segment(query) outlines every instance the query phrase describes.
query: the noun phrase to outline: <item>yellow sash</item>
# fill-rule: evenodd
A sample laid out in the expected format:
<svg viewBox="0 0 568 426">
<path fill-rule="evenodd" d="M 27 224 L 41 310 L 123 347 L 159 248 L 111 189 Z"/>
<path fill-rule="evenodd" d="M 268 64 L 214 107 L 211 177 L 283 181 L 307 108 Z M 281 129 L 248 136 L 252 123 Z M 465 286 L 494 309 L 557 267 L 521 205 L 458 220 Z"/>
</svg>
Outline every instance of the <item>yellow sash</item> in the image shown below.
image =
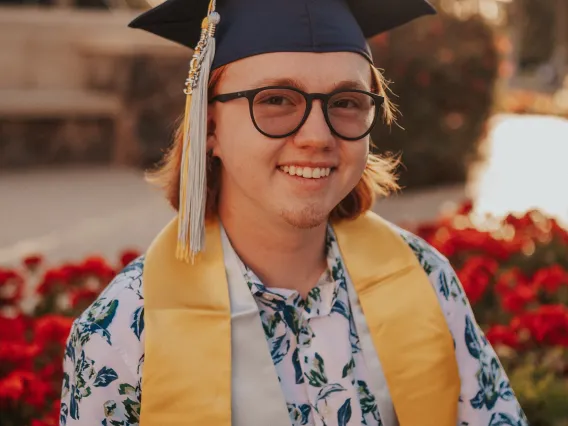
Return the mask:
<svg viewBox="0 0 568 426">
<path fill-rule="evenodd" d="M 231 426 L 231 312 L 219 224 L 211 222 L 206 229 L 206 249 L 194 266 L 176 260 L 177 222 L 175 218 L 153 242 L 146 255 L 143 277 L 145 301 L 145 359 L 142 378 L 141 426 Z M 344 263 L 354 285 L 382 366 L 400 426 L 456 426 L 460 383 L 452 339 L 436 296 L 427 277 L 412 251 L 397 233 L 377 215 L 368 213 L 353 221 L 344 221 L 334 227 Z"/>
</svg>

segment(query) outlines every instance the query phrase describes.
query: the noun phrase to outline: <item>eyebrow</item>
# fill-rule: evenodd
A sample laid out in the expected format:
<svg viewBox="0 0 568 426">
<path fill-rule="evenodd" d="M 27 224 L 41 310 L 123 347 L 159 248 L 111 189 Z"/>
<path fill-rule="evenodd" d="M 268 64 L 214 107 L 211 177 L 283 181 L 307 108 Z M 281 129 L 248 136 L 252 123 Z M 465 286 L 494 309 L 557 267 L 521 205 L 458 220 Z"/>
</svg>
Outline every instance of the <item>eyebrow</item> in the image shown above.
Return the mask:
<svg viewBox="0 0 568 426">
<path fill-rule="evenodd" d="M 347 90 L 351 89 L 360 90 L 369 90 L 369 87 L 360 81 L 354 80 L 344 80 L 334 84 L 332 90 L 338 90 L 343 89 Z"/>
<path fill-rule="evenodd" d="M 303 83 L 296 79 L 292 78 L 269 78 L 261 80 L 256 83 L 255 87 L 274 86 L 288 86 L 300 89 L 307 92 L 306 87 Z M 333 84 L 330 91 L 341 90 L 348 90 L 352 89 L 359 90 L 370 90 L 363 82 L 355 80 L 343 80 Z"/>
<path fill-rule="evenodd" d="M 255 87 L 274 86 L 289 86 L 297 88 L 301 90 L 305 90 L 305 86 L 299 80 L 292 78 L 267 78 L 256 82 Z"/>
</svg>

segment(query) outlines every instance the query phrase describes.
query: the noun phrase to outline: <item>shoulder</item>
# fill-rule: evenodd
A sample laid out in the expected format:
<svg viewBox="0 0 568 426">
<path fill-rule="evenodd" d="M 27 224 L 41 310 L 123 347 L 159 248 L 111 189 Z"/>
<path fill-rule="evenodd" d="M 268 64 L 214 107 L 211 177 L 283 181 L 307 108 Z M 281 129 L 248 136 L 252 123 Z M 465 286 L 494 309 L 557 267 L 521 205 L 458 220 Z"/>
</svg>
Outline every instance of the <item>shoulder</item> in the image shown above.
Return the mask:
<svg viewBox="0 0 568 426">
<path fill-rule="evenodd" d="M 393 230 L 398 233 L 412 251 L 430 282 L 438 298 L 440 303 L 445 309 L 447 315 L 454 310 L 456 306 L 463 307 L 467 307 L 469 304 L 467 297 L 455 271 L 447 258 L 423 239 L 409 231 L 389 223 Z"/>
<path fill-rule="evenodd" d="M 450 266 L 448 259 L 436 249 L 426 242 L 425 240 L 409 231 L 398 226 L 392 223 L 388 222 L 389 226 L 400 236 L 412 251 L 424 270 L 429 276 L 433 271 Z"/>
<path fill-rule="evenodd" d="M 137 373 L 139 361 L 143 355 L 144 331 L 144 302 L 142 282 L 142 277 L 144 265 L 144 257 L 140 257 L 119 272 L 106 288 L 99 296 L 74 322 L 69 336 L 66 357 L 85 350 L 93 355 L 98 354 L 110 353 L 120 356 L 133 374 Z"/>
</svg>

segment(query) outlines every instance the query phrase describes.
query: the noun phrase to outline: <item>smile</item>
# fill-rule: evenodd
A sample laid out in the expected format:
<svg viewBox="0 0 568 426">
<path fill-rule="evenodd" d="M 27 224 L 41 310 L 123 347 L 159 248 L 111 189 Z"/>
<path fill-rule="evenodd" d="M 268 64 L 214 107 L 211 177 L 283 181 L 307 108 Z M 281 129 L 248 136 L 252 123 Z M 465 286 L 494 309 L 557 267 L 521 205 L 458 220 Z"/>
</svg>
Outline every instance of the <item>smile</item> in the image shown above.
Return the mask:
<svg viewBox="0 0 568 426">
<path fill-rule="evenodd" d="M 296 176 L 305 178 L 310 179 L 318 179 L 323 178 L 329 176 L 331 172 L 331 168 L 316 168 L 296 166 L 280 166 L 279 169 L 284 172 L 292 176 Z"/>
</svg>

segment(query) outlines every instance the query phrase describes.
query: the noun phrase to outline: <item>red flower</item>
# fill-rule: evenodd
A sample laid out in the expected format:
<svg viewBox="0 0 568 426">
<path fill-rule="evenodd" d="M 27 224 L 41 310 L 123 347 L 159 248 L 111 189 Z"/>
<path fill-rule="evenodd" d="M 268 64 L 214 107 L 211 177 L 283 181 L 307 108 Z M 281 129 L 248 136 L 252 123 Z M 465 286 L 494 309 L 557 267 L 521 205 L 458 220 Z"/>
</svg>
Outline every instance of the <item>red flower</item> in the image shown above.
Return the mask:
<svg viewBox="0 0 568 426">
<path fill-rule="evenodd" d="M 121 253 L 120 258 L 120 262 L 122 267 L 125 267 L 141 255 L 140 254 L 139 252 L 135 250 L 126 250 Z"/>
<path fill-rule="evenodd" d="M 67 270 L 63 268 L 55 268 L 47 271 L 46 272 L 40 284 L 37 289 L 37 291 L 40 295 L 44 295 L 52 293 L 66 286 L 69 282 L 70 277 Z"/>
<path fill-rule="evenodd" d="M 59 375 L 62 371 L 62 366 L 60 361 L 55 363 L 50 363 L 46 365 L 38 371 L 38 375 L 43 379 L 47 380 L 60 379 Z"/>
<path fill-rule="evenodd" d="M 517 348 L 519 343 L 517 333 L 509 327 L 502 325 L 496 325 L 487 330 L 486 336 L 492 345 L 504 345 L 508 346 L 512 348 Z"/>
<path fill-rule="evenodd" d="M 86 259 L 80 266 L 81 270 L 83 274 L 93 276 L 98 278 L 106 284 L 114 277 L 115 273 L 113 269 L 103 257 L 93 256 Z"/>
<path fill-rule="evenodd" d="M 534 222 L 529 213 L 528 212 L 521 216 L 517 216 L 513 214 L 510 214 L 505 217 L 503 221 L 504 223 L 512 225 L 517 231 L 522 231 L 534 226 Z"/>
<path fill-rule="evenodd" d="M 34 374 L 29 374 L 24 379 L 25 392 L 23 398 L 24 402 L 30 405 L 38 411 L 43 410 L 47 403 L 52 400 L 48 397 L 53 394 L 53 389 L 50 383 L 43 380 Z"/>
<path fill-rule="evenodd" d="M 555 219 L 550 219 L 551 230 L 551 234 L 559 238 L 563 243 L 568 244 L 568 230 L 565 228 L 561 227 Z"/>
<path fill-rule="evenodd" d="M 24 393 L 24 377 L 32 374 L 28 372 L 17 371 L 13 371 L 5 377 L 0 379 L 0 401 L 10 401 L 15 402 L 20 401 Z"/>
<path fill-rule="evenodd" d="M 530 285 L 524 284 L 518 285 L 512 290 L 502 296 L 502 302 L 503 308 L 507 311 L 511 313 L 519 313 L 525 310 L 527 306 L 536 299 L 536 292 L 534 287 Z"/>
<path fill-rule="evenodd" d="M 520 286 L 529 284 L 528 280 L 518 267 L 514 267 L 508 270 L 507 270 L 500 274 L 495 287 L 497 293 L 501 295 L 505 295 L 517 287 Z"/>
<path fill-rule="evenodd" d="M 4 269 L 0 269 L 0 304 L 16 304 L 21 299 L 23 292 L 25 283 L 23 277 L 14 270 Z"/>
<path fill-rule="evenodd" d="M 553 294 L 557 292 L 561 285 L 568 285 L 568 272 L 559 265 L 553 265 L 553 266 L 546 268 L 541 269 L 535 273 L 532 279 L 533 283 L 537 288 L 542 289 L 547 292 Z"/>
<path fill-rule="evenodd" d="M 23 261 L 24 266 L 28 269 L 33 270 L 37 269 L 43 262 L 43 257 L 39 255 L 31 255 L 24 258 Z"/>
<path fill-rule="evenodd" d="M 494 239 L 489 233 L 470 228 L 461 230 L 445 228 L 436 233 L 434 237 L 429 243 L 447 257 L 451 257 L 460 252 L 469 252 L 480 253 L 496 259 L 503 260 L 507 259 L 511 254 L 519 251 L 519 245 L 517 241 L 504 241 Z"/>
<path fill-rule="evenodd" d="M 86 308 L 96 299 L 100 292 L 90 289 L 82 288 L 74 290 L 70 293 L 70 304 L 73 309 L 82 309 Z"/>
<path fill-rule="evenodd" d="M 58 426 L 59 424 L 60 409 L 61 403 L 59 400 L 53 402 L 50 412 L 40 420 L 32 420 L 31 426 Z"/>
<path fill-rule="evenodd" d="M 56 426 L 57 423 L 52 420 L 54 419 L 49 419 L 45 418 L 40 420 L 33 419 L 31 422 L 30 426 Z"/>
<path fill-rule="evenodd" d="M 66 280 L 68 284 L 72 284 L 75 280 L 81 276 L 82 272 L 81 268 L 79 266 L 69 263 L 67 263 L 60 267 L 59 270 L 62 275 L 66 277 Z"/>
<path fill-rule="evenodd" d="M 432 240 L 440 229 L 440 226 L 436 223 L 423 223 L 418 226 L 415 231 L 417 235 L 423 239 L 428 242 Z"/>
<path fill-rule="evenodd" d="M 459 215 L 466 215 L 470 214 L 473 209 L 473 201 L 471 200 L 467 200 L 463 202 L 462 203 L 457 210 L 456 214 Z"/>
<path fill-rule="evenodd" d="M 11 368 L 15 368 L 28 370 L 32 368 L 33 360 L 40 354 L 40 347 L 36 344 L 16 342 L 3 342 L 0 346 L 0 365 L 5 366 L 10 366 Z"/>
<path fill-rule="evenodd" d="M 513 319 L 511 326 L 519 333 L 525 332 L 529 334 L 533 341 L 538 345 L 548 345 L 568 347 L 568 307 L 561 305 L 543 305 L 536 310 L 531 312 L 525 313 Z"/>
<path fill-rule="evenodd" d="M 469 258 L 461 269 L 457 271 L 458 278 L 462 284 L 467 295 L 471 303 L 474 304 L 482 298 L 492 278 L 496 273 L 498 268 L 498 263 L 494 260 L 490 258 L 481 256 L 474 256 Z"/>
<path fill-rule="evenodd" d="M 41 411 L 45 406 L 52 391 L 50 384 L 45 382 L 40 379 L 32 372 L 16 370 L 0 380 L 0 401 L 7 401 L 18 402 L 22 401 Z"/>
<path fill-rule="evenodd" d="M 36 341 L 42 348 L 52 343 L 64 346 L 73 323 L 73 318 L 66 317 L 55 315 L 47 315 L 37 319 L 35 326 L 35 333 Z"/>
<path fill-rule="evenodd" d="M 25 341 L 25 333 L 27 329 L 27 325 L 25 320 L 23 316 L 19 315 L 12 318 L 6 316 L 0 315 L 0 341 L 3 345 L 6 342 L 21 342 Z"/>
</svg>

